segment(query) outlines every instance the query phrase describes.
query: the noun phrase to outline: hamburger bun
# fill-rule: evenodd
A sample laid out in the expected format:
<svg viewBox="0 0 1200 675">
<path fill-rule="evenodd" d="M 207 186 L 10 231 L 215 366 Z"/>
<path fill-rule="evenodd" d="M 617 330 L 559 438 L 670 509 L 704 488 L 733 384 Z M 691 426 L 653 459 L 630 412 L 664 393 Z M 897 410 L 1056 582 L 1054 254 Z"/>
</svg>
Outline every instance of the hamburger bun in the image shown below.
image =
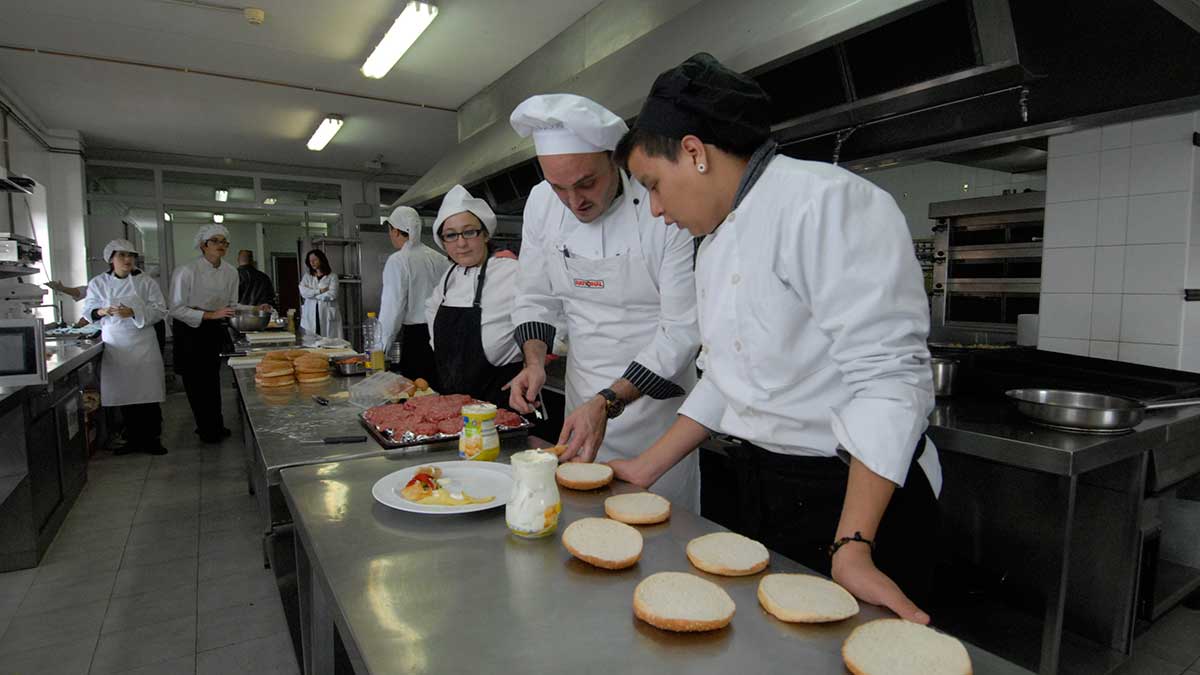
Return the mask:
<svg viewBox="0 0 1200 675">
<path fill-rule="evenodd" d="M 843 644 L 842 654 L 846 667 L 856 675 L 971 675 L 972 669 L 969 655 L 960 641 L 926 626 L 898 619 L 879 619 L 857 626 Z"/>
<path fill-rule="evenodd" d="M 763 577 L 756 592 L 760 603 L 766 611 L 782 621 L 796 623 L 822 623 L 840 621 L 856 615 L 859 611 L 859 606 L 855 598 L 841 586 L 830 580 L 810 574 L 770 574 Z"/>
<path fill-rule="evenodd" d="M 733 532 L 716 532 L 693 539 L 687 544 L 686 553 L 689 560 L 698 569 L 714 574 L 726 576 L 744 576 L 757 573 L 766 568 L 769 561 L 769 553 L 765 546 L 754 540 Z"/>
<path fill-rule="evenodd" d="M 295 380 L 291 373 L 285 375 L 272 377 L 255 376 L 255 381 L 258 386 L 267 388 L 288 386 L 294 384 Z"/>
<path fill-rule="evenodd" d="M 292 362 L 297 373 L 325 373 L 329 372 L 329 364 L 327 358 L 316 356 L 304 356 Z"/>
<path fill-rule="evenodd" d="M 330 380 L 332 376 L 326 371 L 321 373 L 303 372 L 298 372 L 295 377 L 296 381 L 301 384 L 314 384 L 324 382 Z"/>
<path fill-rule="evenodd" d="M 691 574 L 676 572 L 661 572 L 650 576 L 639 583 L 634 592 L 634 612 L 636 617 L 660 629 L 679 632 L 692 632 L 716 630 L 728 626 L 736 610 L 735 603 L 723 589 L 708 580 Z"/>
<path fill-rule="evenodd" d="M 263 361 L 289 361 L 288 352 L 287 350 L 268 351 L 263 357 Z"/>
<path fill-rule="evenodd" d="M 286 353 L 287 357 L 291 360 L 295 360 L 310 354 L 311 352 L 305 349 L 293 349 L 291 350 L 287 350 Z"/>
<path fill-rule="evenodd" d="M 562 463 L 557 469 L 555 474 L 558 484 L 569 489 L 582 490 L 592 490 L 608 485 L 613 479 L 613 469 L 607 465 L 595 463 L 573 462 Z"/>
<path fill-rule="evenodd" d="M 293 373 L 293 369 L 290 363 L 283 361 L 274 360 L 276 361 L 262 361 L 256 367 L 256 377 L 265 378 L 289 376 Z"/>
<path fill-rule="evenodd" d="M 562 542 L 569 552 L 578 559 L 604 569 L 622 569 L 635 565 L 640 558 L 643 547 L 643 539 L 641 533 L 631 526 L 604 518 L 583 518 L 570 524 L 562 534 Z"/>
<path fill-rule="evenodd" d="M 669 520 L 671 507 L 669 501 L 658 495 L 646 492 L 612 496 L 606 499 L 604 505 L 606 515 L 615 520 L 629 524 L 656 524 Z"/>
</svg>

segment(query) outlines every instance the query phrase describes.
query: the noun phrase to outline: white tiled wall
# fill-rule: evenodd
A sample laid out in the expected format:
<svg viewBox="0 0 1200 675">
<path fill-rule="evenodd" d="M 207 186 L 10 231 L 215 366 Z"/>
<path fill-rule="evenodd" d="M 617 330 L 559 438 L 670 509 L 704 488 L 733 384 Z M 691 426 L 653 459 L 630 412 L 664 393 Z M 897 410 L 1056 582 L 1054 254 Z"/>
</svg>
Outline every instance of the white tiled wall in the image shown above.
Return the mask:
<svg viewBox="0 0 1200 675">
<path fill-rule="evenodd" d="M 1200 372 L 1200 303 L 1184 303 L 1183 288 L 1200 288 L 1200 153 L 1192 144 L 1192 133 L 1200 130 L 1200 112 L 1119 124 L 1050 138 L 1039 347 L 1043 349 Z"/>
</svg>

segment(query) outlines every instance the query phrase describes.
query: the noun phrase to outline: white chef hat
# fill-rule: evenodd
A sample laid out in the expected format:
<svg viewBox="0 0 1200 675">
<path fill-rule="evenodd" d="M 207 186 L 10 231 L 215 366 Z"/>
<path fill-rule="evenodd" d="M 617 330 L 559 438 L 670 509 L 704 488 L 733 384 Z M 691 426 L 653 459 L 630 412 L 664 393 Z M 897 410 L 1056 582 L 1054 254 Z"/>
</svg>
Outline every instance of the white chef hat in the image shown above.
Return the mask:
<svg viewBox="0 0 1200 675">
<path fill-rule="evenodd" d="M 419 215 L 417 211 L 411 207 L 405 206 L 397 206 L 386 219 L 391 227 L 410 235 L 415 231 L 419 234 L 419 230 L 422 223 Z"/>
<path fill-rule="evenodd" d="M 440 230 L 441 226 L 445 220 L 455 215 L 465 212 L 470 212 L 479 219 L 490 237 L 494 234 L 497 223 L 495 213 L 484 199 L 473 197 L 466 188 L 461 185 L 455 185 L 444 197 L 433 225 L 434 238 L 439 248 L 445 249 Z"/>
<path fill-rule="evenodd" d="M 134 244 L 128 240 L 122 239 L 113 239 L 105 247 L 103 253 L 105 262 L 110 262 L 114 253 L 121 251 L 139 254 Z"/>
<path fill-rule="evenodd" d="M 228 229 L 223 225 L 213 223 L 201 227 L 197 232 L 194 239 L 194 247 L 201 248 L 206 241 L 218 235 L 222 235 L 228 240 L 230 235 Z"/>
<path fill-rule="evenodd" d="M 532 133 L 537 155 L 549 155 L 585 153 L 612 151 L 628 129 L 623 120 L 599 104 L 587 98 L 571 94 L 549 94 L 530 97 L 515 108 L 510 117 L 510 125 L 521 137 L 529 137 Z"/>
</svg>

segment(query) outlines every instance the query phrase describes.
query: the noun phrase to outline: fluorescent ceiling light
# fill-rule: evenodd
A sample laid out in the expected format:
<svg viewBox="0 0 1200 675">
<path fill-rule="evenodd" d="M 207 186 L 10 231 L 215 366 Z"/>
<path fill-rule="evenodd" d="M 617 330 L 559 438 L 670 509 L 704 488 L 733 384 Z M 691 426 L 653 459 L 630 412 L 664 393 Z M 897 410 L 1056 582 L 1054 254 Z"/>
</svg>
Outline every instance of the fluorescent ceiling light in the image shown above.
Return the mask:
<svg viewBox="0 0 1200 675">
<path fill-rule="evenodd" d="M 172 221 L 172 217 L 170 213 L 168 212 L 164 212 L 164 221 L 166 222 L 170 222 Z"/>
<path fill-rule="evenodd" d="M 278 202 L 277 198 L 273 197 L 268 197 L 264 199 L 263 203 L 266 205 L 274 205 Z"/>
<path fill-rule="evenodd" d="M 228 201 L 229 191 L 226 189 L 219 188 L 215 190 L 215 200 L 219 202 L 224 202 Z"/>
<path fill-rule="evenodd" d="M 316 151 L 322 151 L 343 125 L 343 118 L 339 115 L 328 115 L 321 123 L 308 141 L 307 146 L 309 150 Z"/>
<path fill-rule="evenodd" d="M 410 1 L 361 68 L 361 72 L 368 78 L 383 78 L 439 14 L 438 9 L 432 3 Z"/>
<path fill-rule="evenodd" d="M 217 224 L 222 224 L 225 218 L 224 214 L 214 213 L 213 216 L 213 222 Z"/>
</svg>

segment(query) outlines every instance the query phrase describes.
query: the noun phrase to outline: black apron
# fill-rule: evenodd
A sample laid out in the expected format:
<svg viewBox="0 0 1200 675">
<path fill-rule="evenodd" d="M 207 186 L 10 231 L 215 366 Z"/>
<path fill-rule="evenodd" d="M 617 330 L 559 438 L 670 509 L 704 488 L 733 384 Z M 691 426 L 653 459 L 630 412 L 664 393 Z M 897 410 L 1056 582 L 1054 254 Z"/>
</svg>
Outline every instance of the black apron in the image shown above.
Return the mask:
<svg viewBox="0 0 1200 675">
<path fill-rule="evenodd" d="M 458 266 L 452 265 L 445 277 L 443 285 L 443 303 L 439 306 L 433 326 L 434 341 L 438 348 L 434 355 L 440 380 L 445 393 L 462 393 L 503 407 L 507 407 L 509 395 L 500 389 L 521 371 L 521 362 L 498 366 L 491 364 L 486 355 L 482 338 L 482 321 L 481 298 L 485 282 L 488 260 L 484 259 L 476 282 L 473 303 L 471 307 L 449 307 L 444 304 L 444 298 L 452 275 Z"/>
<path fill-rule="evenodd" d="M 701 452 L 702 515 L 736 532 L 748 536 L 822 574 L 830 575 L 830 560 L 826 548 L 833 542 L 845 497 L 849 467 L 840 457 L 806 457 L 774 453 L 744 441 L 726 449 L 726 455 L 706 450 Z M 922 468 L 916 463 L 926 448 L 924 435 L 915 449 L 904 488 L 897 487 L 878 527 L 873 560 L 919 606 L 929 598 L 939 519 L 938 502 Z"/>
</svg>

